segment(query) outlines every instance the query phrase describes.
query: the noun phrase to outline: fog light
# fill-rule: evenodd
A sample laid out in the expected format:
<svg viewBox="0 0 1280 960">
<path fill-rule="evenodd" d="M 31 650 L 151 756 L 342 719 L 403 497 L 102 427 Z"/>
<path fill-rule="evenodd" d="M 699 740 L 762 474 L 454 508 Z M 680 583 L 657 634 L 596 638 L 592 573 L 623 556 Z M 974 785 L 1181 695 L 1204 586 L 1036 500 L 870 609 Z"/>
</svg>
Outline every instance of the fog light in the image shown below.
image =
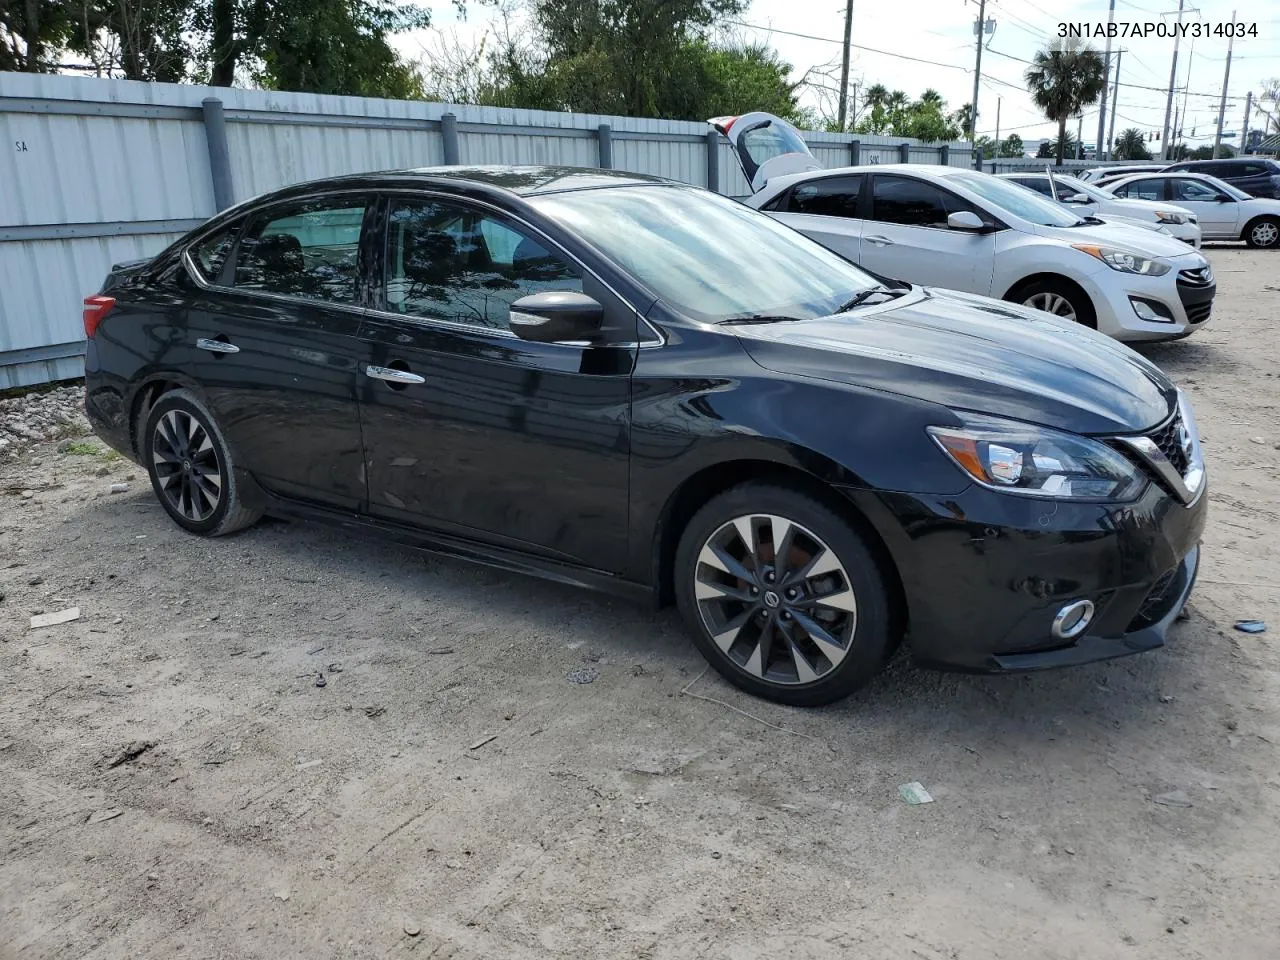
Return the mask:
<svg viewBox="0 0 1280 960">
<path fill-rule="evenodd" d="M 1093 618 L 1095 609 L 1093 603 L 1088 600 L 1077 600 L 1062 607 L 1055 616 L 1052 626 L 1052 633 L 1055 638 L 1062 639 L 1072 639 L 1084 632 Z"/>
<path fill-rule="evenodd" d="M 1145 321 L 1154 322 L 1173 322 L 1173 318 L 1167 307 L 1159 302 L 1130 296 L 1131 305 L 1139 318 Z"/>
</svg>

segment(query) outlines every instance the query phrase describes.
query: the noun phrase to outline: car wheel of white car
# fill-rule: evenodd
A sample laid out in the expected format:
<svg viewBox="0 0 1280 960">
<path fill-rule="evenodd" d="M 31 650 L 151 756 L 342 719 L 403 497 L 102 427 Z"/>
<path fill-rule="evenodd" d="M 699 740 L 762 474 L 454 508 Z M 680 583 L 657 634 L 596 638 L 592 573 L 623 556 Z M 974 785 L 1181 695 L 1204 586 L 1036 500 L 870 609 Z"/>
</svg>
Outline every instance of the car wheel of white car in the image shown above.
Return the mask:
<svg viewBox="0 0 1280 960">
<path fill-rule="evenodd" d="M 1096 327 L 1096 315 L 1087 295 L 1081 290 L 1068 283 L 1047 279 L 1040 279 L 1015 288 L 1005 298 L 1028 307 L 1050 313 L 1065 320 L 1076 322 L 1089 327 Z"/>
<path fill-rule="evenodd" d="M 1271 248 L 1280 244 L 1280 220 L 1268 217 L 1264 217 L 1254 221 L 1246 227 L 1244 238 L 1248 246 L 1258 248 Z"/>
</svg>

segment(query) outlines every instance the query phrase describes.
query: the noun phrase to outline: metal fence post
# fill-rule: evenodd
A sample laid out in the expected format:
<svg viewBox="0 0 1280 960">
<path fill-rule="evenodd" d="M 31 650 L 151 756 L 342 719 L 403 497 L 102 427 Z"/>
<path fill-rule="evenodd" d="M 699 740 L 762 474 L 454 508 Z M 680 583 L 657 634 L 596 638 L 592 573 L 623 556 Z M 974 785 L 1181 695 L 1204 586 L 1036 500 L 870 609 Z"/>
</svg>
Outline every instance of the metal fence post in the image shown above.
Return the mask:
<svg viewBox="0 0 1280 960">
<path fill-rule="evenodd" d="M 611 126 L 607 123 L 600 123 L 597 132 L 598 144 L 599 166 L 604 169 L 613 169 Z"/>
<path fill-rule="evenodd" d="M 216 210 L 221 211 L 231 206 L 234 201 L 234 195 L 226 128 L 222 101 L 217 98 L 207 98 L 202 101 L 203 122 L 206 134 L 214 199 Z"/>
<path fill-rule="evenodd" d="M 910 144 L 906 142 L 899 145 L 900 162 L 905 164 L 910 162 Z"/>
<path fill-rule="evenodd" d="M 443 145 L 443 155 L 445 165 L 459 165 L 459 146 L 457 130 L 457 117 L 451 113 L 445 113 L 440 117 L 440 122 Z"/>
<path fill-rule="evenodd" d="M 938 149 L 938 161 L 940 165 L 949 166 L 950 160 L 950 144 L 942 144 Z"/>
<path fill-rule="evenodd" d="M 859 165 L 860 161 L 860 155 L 861 145 L 860 140 L 855 139 L 849 142 L 848 146 L 850 155 L 850 165 L 855 166 Z"/>
<path fill-rule="evenodd" d="M 720 193 L 718 156 L 719 146 L 719 133 L 714 130 L 710 130 L 705 134 L 707 167 L 707 189 L 715 193 Z"/>
</svg>

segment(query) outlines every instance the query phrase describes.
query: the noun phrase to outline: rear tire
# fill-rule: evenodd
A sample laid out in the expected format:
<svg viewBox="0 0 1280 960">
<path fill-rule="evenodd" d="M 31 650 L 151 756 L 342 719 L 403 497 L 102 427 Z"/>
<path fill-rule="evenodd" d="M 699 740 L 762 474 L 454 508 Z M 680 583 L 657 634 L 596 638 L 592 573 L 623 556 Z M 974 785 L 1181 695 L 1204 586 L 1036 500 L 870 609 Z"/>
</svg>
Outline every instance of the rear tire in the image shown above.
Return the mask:
<svg viewBox="0 0 1280 960">
<path fill-rule="evenodd" d="M 142 436 L 142 455 L 157 498 L 175 523 L 187 531 L 204 536 L 221 536 L 249 526 L 261 518 L 261 511 L 244 504 L 236 478 L 231 454 L 213 415 L 195 394 L 181 389 L 162 394 L 148 411 Z"/>
<path fill-rule="evenodd" d="M 873 552 L 848 522 L 824 504 L 804 494 L 771 484 L 750 482 L 724 492 L 704 505 L 688 523 L 676 551 L 674 575 L 677 604 L 702 655 L 731 683 L 756 696 L 794 706 L 817 706 L 843 699 L 877 675 L 894 646 L 894 624 L 885 577 Z"/>
<path fill-rule="evenodd" d="M 1088 296 L 1082 289 L 1068 282 L 1051 278 L 1042 278 L 1013 289 L 1004 299 L 1032 308 L 1045 311 L 1065 320 L 1070 320 L 1093 329 L 1097 326 L 1096 313 Z"/>
<path fill-rule="evenodd" d="M 1268 249 L 1280 246 L 1280 218 L 1265 216 L 1256 219 L 1247 224 L 1241 237 L 1250 248 Z"/>
</svg>

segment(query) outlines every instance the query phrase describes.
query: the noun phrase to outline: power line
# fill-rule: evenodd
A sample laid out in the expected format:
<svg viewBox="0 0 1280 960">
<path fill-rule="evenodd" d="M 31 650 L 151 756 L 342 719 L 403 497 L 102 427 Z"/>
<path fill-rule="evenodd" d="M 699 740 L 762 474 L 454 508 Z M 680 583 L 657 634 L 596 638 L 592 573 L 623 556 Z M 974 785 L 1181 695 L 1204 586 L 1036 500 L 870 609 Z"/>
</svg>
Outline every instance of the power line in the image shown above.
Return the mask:
<svg viewBox="0 0 1280 960">
<path fill-rule="evenodd" d="M 842 45 L 843 41 L 830 38 L 790 31 L 729 19 L 722 19 L 718 22 L 752 29 L 805 39 Z M 849 43 L 852 48 L 868 52 L 943 68 L 954 69 L 969 73 L 968 68 L 951 64 L 947 64 L 884 50 L 854 43 Z"/>
<path fill-rule="evenodd" d="M 1147 85 L 1121 82 L 1118 86 L 1164 93 L 1168 87 L 1158 87 Z M 1021 57 L 1014 56 L 988 47 L 986 52 L 1029 65 L 1034 65 L 1034 62 Z M 1200 96 L 1217 98 L 1220 94 L 1204 92 L 1189 92 L 1189 96 Z M 1243 100 L 1245 97 L 1235 96 L 1229 96 L 1228 100 Z M 1174 88 L 1180 92 L 1188 93 L 1184 88 Z"/>
</svg>

